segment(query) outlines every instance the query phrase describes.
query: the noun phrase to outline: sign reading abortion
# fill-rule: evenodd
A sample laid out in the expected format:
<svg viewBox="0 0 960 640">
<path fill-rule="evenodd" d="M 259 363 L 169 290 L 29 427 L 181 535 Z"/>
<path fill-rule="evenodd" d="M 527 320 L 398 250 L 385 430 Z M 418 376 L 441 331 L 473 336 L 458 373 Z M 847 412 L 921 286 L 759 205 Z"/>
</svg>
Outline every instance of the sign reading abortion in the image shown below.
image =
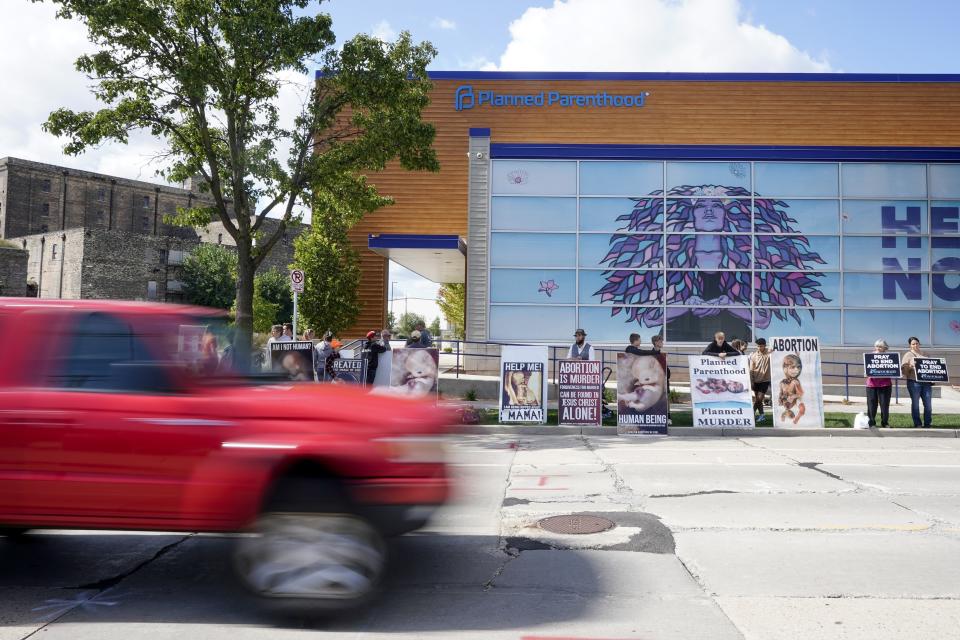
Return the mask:
<svg viewBox="0 0 960 640">
<path fill-rule="evenodd" d="M 634 94 L 611 94 L 605 91 L 588 94 L 571 94 L 554 91 L 525 94 L 510 94 L 498 92 L 494 90 L 482 90 L 474 91 L 473 85 L 462 85 L 456 88 L 454 105 L 457 112 L 483 106 L 496 107 L 541 107 L 548 106 L 571 107 L 597 107 L 601 108 L 618 107 L 643 107 L 650 92 L 641 92 Z"/>
<path fill-rule="evenodd" d="M 818 337 L 778 338 L 770 338 L 771 357 L 770 362 L 771 377 L 773 384 L 771 391 L 774 427 L 824 427 L 821 366 Z"/>
<path fill-rule="evenodd" d="M 575 359 L 570 360 L 560 360 L 557 365 L 558 401 L 559 425 L 600 425 L 602 413 L 602 371 L 601 362 Z"/>
<path fill-rule="evenodd" d="M 917 382 L 940 383 L 948 383 L 948 378 L 947 365 L 945 359 L 941 358 L 930 358 L 918 357 L 914 359 Z"/>
<path fill-rule="evenodd" d="M 896 353 L 864 353 L 864 368 L 866 377 L 881 378 L 899 378 L 901 374 L 900 354 Z"/>
<path fill-rule="evenodd" d="M 501 350 L 500 422 L 509 423 L 546 423 L 547 374 L 547 346 L 504 346 Z"/>
<path fill-rule="evenodd" d="M 668 424 L 669 398 L 667 393 L 666 358 L 665 354 L 649 355 L 640 355 L 621 353 L 617 355 L 618 407 L 618 435 L 668 435 Z"/>
<path fill-rule="evenodd" d="M 693 427 L 734 428 L 754 428 L 754 421 L 747 356 L 721 358 L 710 356 L 689 356 L 690 382 L 693 411 Z"/>
</svg>

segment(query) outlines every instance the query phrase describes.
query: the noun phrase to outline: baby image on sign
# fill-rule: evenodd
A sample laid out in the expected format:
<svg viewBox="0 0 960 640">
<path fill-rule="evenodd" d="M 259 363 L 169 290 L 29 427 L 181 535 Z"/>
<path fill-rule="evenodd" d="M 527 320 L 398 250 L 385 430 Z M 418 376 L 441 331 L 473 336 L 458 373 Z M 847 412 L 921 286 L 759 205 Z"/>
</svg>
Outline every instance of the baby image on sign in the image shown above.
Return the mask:
<svg viewBox="0 0 960 640">
<path fill-rule="evenodd" d="M 698 427 L 731 428 L 754 428 L 754 420 L 748 368 L 746 356 L 721 358 L 712 356 L 689 356 L 691 395 L 693 406 L 693 426 Z"/>
<path fill-rule="evenodd" d="M 669 400 L 667 393 L 667 387 L 665 355 L 638 355 L 620 352 L 617 356 L 617 397 L 618 435 L 667 435 Z"/>
<path fill-rule="evenodd" d="M 774 427 L 804 427 L 811 428 L 824 427 L 821 366 L 818 339 L 814 337 L 781 338 L 775 337 L 770 339 L 771 354 L 770 365 L 772 384 L 771 390 Z"/>
</svg>

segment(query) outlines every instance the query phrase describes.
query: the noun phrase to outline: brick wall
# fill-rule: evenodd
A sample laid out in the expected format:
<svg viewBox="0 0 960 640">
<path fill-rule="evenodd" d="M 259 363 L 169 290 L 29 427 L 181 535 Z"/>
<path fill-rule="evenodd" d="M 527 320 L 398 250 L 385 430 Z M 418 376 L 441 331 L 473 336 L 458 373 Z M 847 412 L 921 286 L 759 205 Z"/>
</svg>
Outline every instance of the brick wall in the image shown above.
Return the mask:
<svg viewBox="0 0 960 640">
<path fill-rule="evenodd" d="M 0 246 L 0 296 L 24 296 L 26 292 L 28 252 L 21 249 Z"/>
</svg>

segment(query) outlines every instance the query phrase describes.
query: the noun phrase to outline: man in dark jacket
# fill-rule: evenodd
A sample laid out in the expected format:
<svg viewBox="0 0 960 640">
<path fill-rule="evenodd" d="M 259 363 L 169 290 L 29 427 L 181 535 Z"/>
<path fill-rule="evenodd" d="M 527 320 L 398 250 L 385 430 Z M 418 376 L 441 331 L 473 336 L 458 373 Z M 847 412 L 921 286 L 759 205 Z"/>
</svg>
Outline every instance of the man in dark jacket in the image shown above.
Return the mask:
<svg viewBox="0 0 960 640">
<path fill-rule="evenodd" d="M 376 332 L 371 330 L 366 335 L 366 341 L 362 348 L 362 354 L 366 361 L 366 385 L 371 386 L 376 376 L 379 360 L 379 355 L 387 350 L 383 344 L 376 340 Z"/>
<path fill-rule="evenodd" d="M 630 333 L 629 340 L 630 344 L 626 347 L 625 352 L 631 354 L 639 356 L 648 355 L 654 355 L 656 351 L 641 348 L 641 336 L 636 333 Z"/>
<path fill-rule="evenodd" d="M 729 356 L 735 356 L 741 354 L 725 340 L 725 334 L 721 331 L 715 332 L 715 339 L 703 350 L 702 355 L 710 355 L 722 358 Z"/>
</svg>

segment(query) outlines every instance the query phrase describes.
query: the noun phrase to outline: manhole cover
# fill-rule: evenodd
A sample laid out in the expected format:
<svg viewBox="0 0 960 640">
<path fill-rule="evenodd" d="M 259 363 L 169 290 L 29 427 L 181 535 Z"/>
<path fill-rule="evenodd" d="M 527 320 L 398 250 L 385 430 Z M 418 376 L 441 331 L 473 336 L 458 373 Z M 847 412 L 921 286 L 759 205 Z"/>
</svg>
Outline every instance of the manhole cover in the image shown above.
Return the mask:
<svg viewBox="0 0 960 640">
<path fill-rule="evenodd" d="M 589 515 L 559 515 L 538 520 L 538 526 L 542 529 L 553 533 L 578 535 L 599 533 L 614 528 L 616 523 L 608 519 L 601 517 Z"/>
</svg>

